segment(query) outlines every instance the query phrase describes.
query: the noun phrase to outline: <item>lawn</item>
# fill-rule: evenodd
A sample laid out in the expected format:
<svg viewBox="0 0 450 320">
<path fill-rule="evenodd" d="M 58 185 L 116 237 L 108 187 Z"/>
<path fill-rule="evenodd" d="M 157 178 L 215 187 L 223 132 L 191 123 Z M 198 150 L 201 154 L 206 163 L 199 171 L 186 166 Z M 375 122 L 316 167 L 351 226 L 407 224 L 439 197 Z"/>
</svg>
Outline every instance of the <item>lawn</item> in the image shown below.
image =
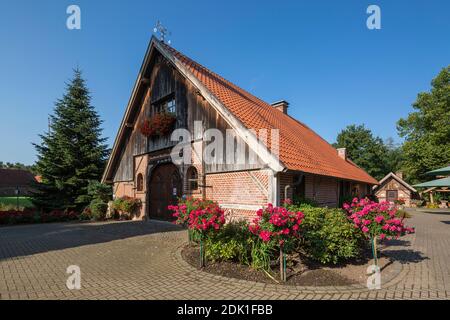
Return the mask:
<svg viewBox="0 0 450 320">
<path fill-rule="evenodd" d="M 5 206 L 8 205 L 16 206 L 17 204 L 17 197 L 0 197 L 0 206 L 5 205 Z M 19 207 L 33 207 L 33 204 L 30 198 L 28 197 L 19 197 L 18 200 Z"/>
</svg>

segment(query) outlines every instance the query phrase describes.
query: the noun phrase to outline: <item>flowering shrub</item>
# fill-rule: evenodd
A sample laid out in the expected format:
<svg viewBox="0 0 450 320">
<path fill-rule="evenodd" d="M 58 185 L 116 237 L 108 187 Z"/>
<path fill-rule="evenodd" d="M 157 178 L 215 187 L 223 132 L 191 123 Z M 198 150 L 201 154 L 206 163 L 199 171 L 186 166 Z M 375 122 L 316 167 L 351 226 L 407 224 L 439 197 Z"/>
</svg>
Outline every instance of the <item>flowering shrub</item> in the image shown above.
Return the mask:
<svg viewBox="0 0 450 320">
<path fill-rule="evenodd" d="M 117 198 L 114 200 L 112 206 L 113 210 L 117 211 L 118 214 L 120 218 L 129 219 L 130 219 L 132 214 L 136 213 L 138 209 L 140 209 L 142 204 L 140 199 L 127 196 L 122 196 L 124 197 Z"/>
<path fill-rule="evenodd" d="M 77 220 L 79 216 L 78 212 L 66 210 L 65 211 L 59 210 L 54 210 L 50 212 L 44 212 L 40 213 L 34 210 L 29 210 L 19 211 L 12 210 L 8 211 L 0 211 L 0 224 L 15 224 L 26 223 L 55 222 L 59 222 L 73 220 Z"/>
<path fill-rule="evenodd" d="M 79 215 L 78 213 L 74 211 L 64 210 L 65 211 L 59 210 L 54 210 L 47 213 L 43 213 L 40 215 L 41 221 L 42 222 L 57 222 L 73 220 L 78 219 Z"/>
<path fill-rule="evenodd" d="M 217 203 L 212 202 L 203 208 L 198 208 L 193 210 L 189 213 L 188 224 L 188 228 L 199 232 L 203 235 L 207 235 L 211 231 L 216 231 L 220 229 L 225 223 L 224 210 L 219 207 Z"/>
<path fill-rule="evenodd" d="M 274 207 L 271 203 L 267 207 L 257 211 L 257 218 L 253 219 L 253 224 L 249 226 L 251 232 L 259 237 L 264 242 L 274 242 L 279 246 L 291 249 L 294 242 L 300 235 L 300 225 L 304 216 L 302 212 L 292 212 L 284 207 Z"/>
<path fill-rule="evenodd" d="M 386 238 L 396 238 L 405 234 L 414 232 L 414 228 L 410 228 L 405 226 L 402 219 L 396 218 L 397 208 L 388 202 L 377 203 L 366 199 L 362 199 L 354 198 L 350 205 L 345 203 L 343 207 L 349 213 L 349 219 L 353 220 L 354 227 L 361 230 L 364 235 L 368 238 L 374 239 L 378 238 L 382 240 Z"/>
<path fill-rule="evenodd" d="M 253 266 L 260 267 L 266 270 L 270 270 L 270 256 L 272 249 L 279 248 L 280 254 L 280 277 L 282 281 L 286 281 L 286 257 L 285 253 L 293 250 L 300 237 L 300 227 L 304 215 L 301 211 L 295 212 L 290 211 L 285 207 L 275 207 L 269 203 L 268 206 L 257 211 L 257 218 L 253 219 L 253 224 L 249 226 L 250 232 L 258 237 L 262 241 L 254 243 L 252 251 Z"/>
<path fill-rule="evenodd" d="M 189 236 L 192 237 L 191 232 L 199 235 L 200 245 L 200 267 L 205 266 L 205 255 L 203 241 L 206 239 L 211 238 L 214 234 L 218 232 L 225 223 L 224 210 L 220 208 L 218 204 L 212 201 L 188 198 L 190 199 L 185 202 L 181 201 L 178 206 L 168 206 L 168 209 L 174 211 L 173 216 L 177 219 L 174 223 L 185 225 L 187 225 L 190 231 Z"/>
<path fill-rule="evenodd" d="M 178 205 L 168 205 L 168 209 L 174 212 L 173 217 L 177 219 L 174 222 L 174 223 L 185 226 L 188 226 L 189 216 L 192 210 L 203 209 L 207 208 L 208 206 L 217 205 L 217 204 L 210 200 L 204 200 L 191 197 L 187 197 L 187 198 L 179 200 Z"/>
<path fill-rule="evenodd" d="M 176 121 L 176 115 L 173 113 L 165 112 L 161 112 L 156 114 L 152 117 L 144 120 L 141 125 L 140 130 L 142 134 L 148 137 L 159 136 L 163 136 L 168 134 L 173 128 Z"/>
</svg>

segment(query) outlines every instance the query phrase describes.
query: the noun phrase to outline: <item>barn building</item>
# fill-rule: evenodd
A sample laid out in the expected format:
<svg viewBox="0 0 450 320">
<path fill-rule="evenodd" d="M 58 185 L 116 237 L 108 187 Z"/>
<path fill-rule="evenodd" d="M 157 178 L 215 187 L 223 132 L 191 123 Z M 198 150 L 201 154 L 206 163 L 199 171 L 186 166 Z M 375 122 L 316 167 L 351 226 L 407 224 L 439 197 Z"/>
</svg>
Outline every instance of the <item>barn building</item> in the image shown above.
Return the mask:
<svg viewBox="0 0 450 320">
<path fill-rule="evenodd" d="M 167 205 L 176 202 L 178 197 L 188 195 L 215 200 L 233 217 L 251 218 L 257 209 L 268 203 L 281 204 L 285 198 L 309 198 L 324 206 L 337 207 L 342 199 L 352 196 L 363 196 L 369 194 L 377 181 L 346 157 L 345 149 L 335 149 L 306 125 L 288 115 L 289 104 L 285 101 L 269 104 L 256 97 L 182 54 L 163 42 L 153 37 L 150 42 L 117 135 L 102 180 L 113 185 L 114 197 L 128 196 L 140 198 L 143 204 L 138 219 L 151 218 L 171 220 Z M 156 132 L 151 128 L 155 118 L 163 113 L 174 115 L 175 121 L 173 129 L 185 129 L 192 134 L 182 142 L 191 148 L 187 158 L 185 148 L 177 152 L 182 161 L 175 161 L 171 155 L 180 140 L 172 141 L 171 132 Z M 218 141 L 217 134 L 232 136 L 233 146 L 223 142 L 223 148 L 210 151 L 210 144 Z"/>
</svg>

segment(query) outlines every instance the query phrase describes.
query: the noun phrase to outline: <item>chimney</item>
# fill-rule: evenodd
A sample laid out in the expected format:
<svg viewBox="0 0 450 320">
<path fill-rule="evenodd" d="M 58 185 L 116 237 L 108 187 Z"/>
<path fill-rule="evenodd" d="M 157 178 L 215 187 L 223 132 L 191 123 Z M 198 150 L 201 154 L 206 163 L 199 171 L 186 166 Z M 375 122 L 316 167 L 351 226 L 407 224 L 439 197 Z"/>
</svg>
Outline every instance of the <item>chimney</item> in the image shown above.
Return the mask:
<svg viewBox="0 0 450 320">
<path fill-rule="evenodd" d="M 272 106 L 285 114 L 287 114 L 287 111 L 289 104 L 287 101 L 283 100 L 279 101 L 278 101 L 271 104 Z"/>
<path fill-rule="evenodd" d="M 396 172 L 395 175 L 401 179 L 403 179 L 403 173 L 400 171 Z"/>
<path fill-rule="evenodd" d="M 345 160 L 347 159 L 346 150 L 346 148 L 337 148 L 338 156 Z"/>
</svg>

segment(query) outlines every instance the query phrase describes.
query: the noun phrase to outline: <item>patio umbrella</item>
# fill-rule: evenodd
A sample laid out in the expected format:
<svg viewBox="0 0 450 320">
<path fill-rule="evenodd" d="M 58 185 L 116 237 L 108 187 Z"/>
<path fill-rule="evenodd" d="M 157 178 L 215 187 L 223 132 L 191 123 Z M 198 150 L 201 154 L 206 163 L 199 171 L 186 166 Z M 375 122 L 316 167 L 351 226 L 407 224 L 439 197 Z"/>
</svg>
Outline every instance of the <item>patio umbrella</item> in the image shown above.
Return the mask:
<svg viewBox="0 0 450 320">
<path fill-rule="evenodd" d="M 447 166 L 442 168 L 430 171 L 426 173 L 427 175 L 440 176 L 450 175 L 450 166 Z"/>
<path fill-rule="evenodd" d="M 414 185 L 414 187 L 421 188 L 431 188 L 427 190 L 424 192 L 430 194 L 430 199 L 431 203 L 434 203 L 433 194 L 435 192 L 450 192 L 450 177 L 445 177 L 447 178 L 438 179 L 418 184 Z M 442 189 L 437 189 L 437 188 L 441 188 Z"/>
<path fill-rule="evenodd" d="M 414 187 L 421 187 L 425 188 L 434 187 L 450 187 L 450 177 L 445 177 L 447 178 L 438 179 L 422 183 L 414 185 Z"/>
</svg>

